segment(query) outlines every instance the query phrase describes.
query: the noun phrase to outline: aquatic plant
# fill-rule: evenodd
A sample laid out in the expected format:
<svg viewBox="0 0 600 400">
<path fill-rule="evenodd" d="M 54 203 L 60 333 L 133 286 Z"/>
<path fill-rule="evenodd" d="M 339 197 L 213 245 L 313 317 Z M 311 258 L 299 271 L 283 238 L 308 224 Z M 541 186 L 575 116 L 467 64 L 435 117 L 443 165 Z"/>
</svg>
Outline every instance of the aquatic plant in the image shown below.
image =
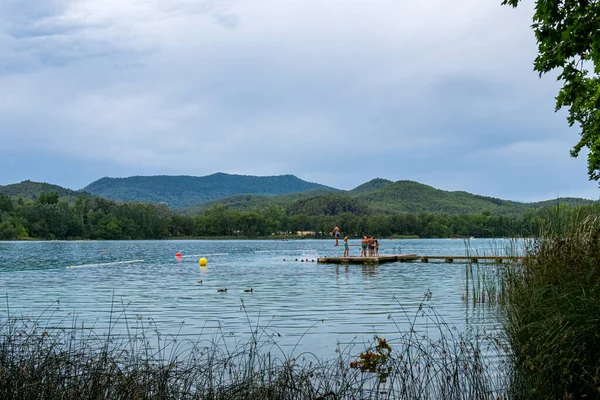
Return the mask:
<svg viewBox="0 0 600 400">
<path fill-rule="evenodd" d="M 155 323 L 139 315 L 133 319 L 127 316 L 125 305 L 122 311 L 112 313 L 109 326 L 114 327 L 118 319 L 125 319 L 126 332 L 116 332 L 111 328 L 107 332 L 97 333 L 73 319 L 56 322 L 52 311 L 36 318 L 11 315 L 7 306 L 7 317 L 0 320 L 0 399 L 82 399 L 236 399 L 368 399 L 391 398 L 422 399 L 485 399 L 498 398 L 506 388 L 502 379 L 501 363 L 497 362 L 498 351 L 490 352 L 486 346 L 494 346 L 494 340 L 476 335 L 460 333 L 447 325 L 427 303 L 433 294 L 427 292 L 413 317 L 397 302 L 405 324 L 400 325 L 390 313 L 389 319 L 398 327 L 398 336 L 387 340 L 376 336 L 374 345 L 361 349 L 362 358 L 353 351 L 360 343 L 353 343 L 337 350 L 338 357 L 330 360 L 322 360 L 317 353 L 285 354 L 277 342 L 277 333 L 268 326 L 260 326 L 248 320 L 252 333 L 250 340 L 230 346 L 224 335 L 185 341 L 176 335 L 161 335 Z M 357 359 L 364 359 L 363 368 L 352 368 Z M 370 362 L 373 353 L 378 361 Z M 245 312 L 243 301 L 240 308 Z"/>
<path fill-rule="evenodd" d="M 596 205 L 568 210 L 557 207 L 553 214 L 541 222 L 542 230 L 539 237 L 532 241 L 526 252 L 531 256 L 528 264 L 519 269 L 514 269 L 510 279 L 506 280 L 507 301 L 504 305 L 506 335 L 512 351 L 511 397 L 519 399 L 576 398 L 597 398 L 600 394 L 600 284 L 600 210 Z"/>
<path fill-rule="evenodd" d="M 465 253 L 469 258 L 465 264 L 465 271 L 464 280 L 460 286 L 463 301 L 476 305 L 498 306 L 506 301 L 507 289 L 505 282 L 512 276 L 514 269 L 520 269 L 527 259 L 520 259 L 528 245 L 529 241 L 521 238 L 512 238 L 507 241 L 502 241 L 503 248 L 493 242 L 491 247 L 481 252 L 477 250 L 473 253 L 468 241 L 465 241 Z M 501 257 L 515 257 L 512 259 L 505 259 Z M 485 257 L 489 258 L 487 260 L 481 259 Z"/>
</svg>

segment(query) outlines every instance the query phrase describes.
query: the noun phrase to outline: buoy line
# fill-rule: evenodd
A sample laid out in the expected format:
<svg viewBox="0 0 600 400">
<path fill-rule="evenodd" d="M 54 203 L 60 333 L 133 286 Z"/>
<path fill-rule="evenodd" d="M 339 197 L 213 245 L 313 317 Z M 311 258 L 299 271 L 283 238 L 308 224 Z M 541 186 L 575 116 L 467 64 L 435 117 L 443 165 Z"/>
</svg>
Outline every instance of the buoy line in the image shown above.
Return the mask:
<svg viewBox="0 0 600 400">
<path fill-rule="evenodd" d="M 87 264 L 77 265 L 73 265 L 65 268 L 69 269 L 79 268 L 92 267 L 107 266 L 111 265 L 126 264 L 140 263 L 146 261 L 143 259 L 137 259 L 139 260 L 134 260 L 120 261 L 104 263 L 97 263 Z"/>
<path fill-rule="evenodd" d="M 155 258 L 138 259 L 132 260 L 118 261 L 102 263 L 95 263 L 76 265 L 67 266 L 66 269 L 84 268 L 91 267 L 98 267 L 116 265 L 131 264 L 145 262 L 149 262 L 165 260 L 164 261 L 171 259 L 171 257 L 157 257 Z M 182 255 L 175 258 L 179 259 L 184 258 L 188 258 L 202 256 L 203 258 L 209 256 L 225 256 L 230 253 L 210 253 L 208 254 L 204 254 Z"/>
</svg>

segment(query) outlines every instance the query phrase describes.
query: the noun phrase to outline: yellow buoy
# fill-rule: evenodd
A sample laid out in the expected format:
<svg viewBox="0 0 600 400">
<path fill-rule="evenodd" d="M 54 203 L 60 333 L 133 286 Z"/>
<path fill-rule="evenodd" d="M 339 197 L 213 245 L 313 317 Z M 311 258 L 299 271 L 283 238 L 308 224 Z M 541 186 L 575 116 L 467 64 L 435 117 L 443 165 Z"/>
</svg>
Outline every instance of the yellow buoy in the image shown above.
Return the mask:
<svg viewBox="0 0 600 400">
<path fill-rule="evenodd" d="M 202 266 L 206 266 L 207 264 L 207 259 L 203 257 L 201 259 L 200 257 L 199 264 Z"/>
<path fill-rule="evenodd" d="M 71 269 L 74 269 L 74 266 L 71 266 Z"/>
</svg>

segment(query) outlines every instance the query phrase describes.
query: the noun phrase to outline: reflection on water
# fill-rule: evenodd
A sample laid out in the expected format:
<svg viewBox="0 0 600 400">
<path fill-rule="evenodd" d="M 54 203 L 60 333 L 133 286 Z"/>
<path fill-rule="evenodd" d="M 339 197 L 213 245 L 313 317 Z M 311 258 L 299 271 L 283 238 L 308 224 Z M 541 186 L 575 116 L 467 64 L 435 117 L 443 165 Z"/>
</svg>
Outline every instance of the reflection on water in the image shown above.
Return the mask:
<svg viewBox="0 0 600 400">
<path fill-rule="evenodd" d="M 107 329 L 111 312 L 122 315 L 114 329 L 125 329 L 125 317 L 154 321 L 161 332 L 192 338 L 202 334 L 224 334 L 234 339 L 244 340 L 258 325 L 277 334 L 278 346 L 332 356 L 336 345 L 353 342 L 370 342 L 375 334 L 392 338 L 398 330 L 407 328 L 407 318 L 415 316 L 425 293 L 431 291 L 433 295 L 429 303 L 446 322 L 463 330 L 467 328 L 496 330 L 498 325 L 495 311 L 469 307 L 461 299 L 460 286 L 464 276 L 464 264 L 420 263 L 394 263 L 378 265 L 322 265 L 315 262 L 317 257 L 332 251 L 332 240 L 304 240 L 298 241 L 103 241 L 63 242 L 0 242 L 0 286 L 7 297 L 11 314 L 38 315 L 43 313 L 53 320 L 61 320 L 71 313 L 78 321 L 99 330 Z M 380 240 L 381 254 L 393 254 L 400 246 L 404 253 L 455 255 L 465 255 L 466 249 L 464 240 L 403 240 Z M 498 254 L 508 246 L 508 241 L 479 239 L 468 243 L 470 254 Z M 205 269 L 197 263 L 201 256 L 209 260 Z M 181 258 L 174 257 L 177 252 L 183 253 Z M 398 326 L 391 322 L 392 315 Z"/>
<path fill-rule="evenodd" d="M 370 277 L 375 275 L 378 269 L 378 265 L 370 264 L 365 264 L 361 266 L 363 276 Z"/>
</svg>

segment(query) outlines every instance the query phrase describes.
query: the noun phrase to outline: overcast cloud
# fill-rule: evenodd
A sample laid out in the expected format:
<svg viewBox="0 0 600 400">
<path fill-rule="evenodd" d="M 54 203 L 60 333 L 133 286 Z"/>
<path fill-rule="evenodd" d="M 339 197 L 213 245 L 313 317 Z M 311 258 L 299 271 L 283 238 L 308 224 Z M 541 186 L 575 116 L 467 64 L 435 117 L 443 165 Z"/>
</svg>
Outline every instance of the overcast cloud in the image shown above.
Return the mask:
<svg viewBox="0 0 600 400">
<path fill-rule="evenodd" d="M 348 190 L 378 176 L 392 180 L 413 180 L 446 190 L 460 190 L 513 200 L 536 201 L 565 195 L 598 199 L 598 185 L 587 180 L 585 154 L 574 160 L 568 152 L 578 139 L 578 130 L 568 127 L 563 113 L 554 114 L 554 97 L 559 86 L 550 75 L 541 79 L 531 68 L 537 50 L 530 26 L 533 1 L 526 1 L 519 10 L 500 6 L 501 0 L 293 0 L 277 1 L 257 0 L 221 1 L 187 0 L 2 0 L 0 4 L 0 185 L 28 179 L 79 189 L 103 176 L 122 177 L 136 175 L 206 175 L 217 172 L 257 175 L 293 174 L 303 179 Z"/>
</svg>

